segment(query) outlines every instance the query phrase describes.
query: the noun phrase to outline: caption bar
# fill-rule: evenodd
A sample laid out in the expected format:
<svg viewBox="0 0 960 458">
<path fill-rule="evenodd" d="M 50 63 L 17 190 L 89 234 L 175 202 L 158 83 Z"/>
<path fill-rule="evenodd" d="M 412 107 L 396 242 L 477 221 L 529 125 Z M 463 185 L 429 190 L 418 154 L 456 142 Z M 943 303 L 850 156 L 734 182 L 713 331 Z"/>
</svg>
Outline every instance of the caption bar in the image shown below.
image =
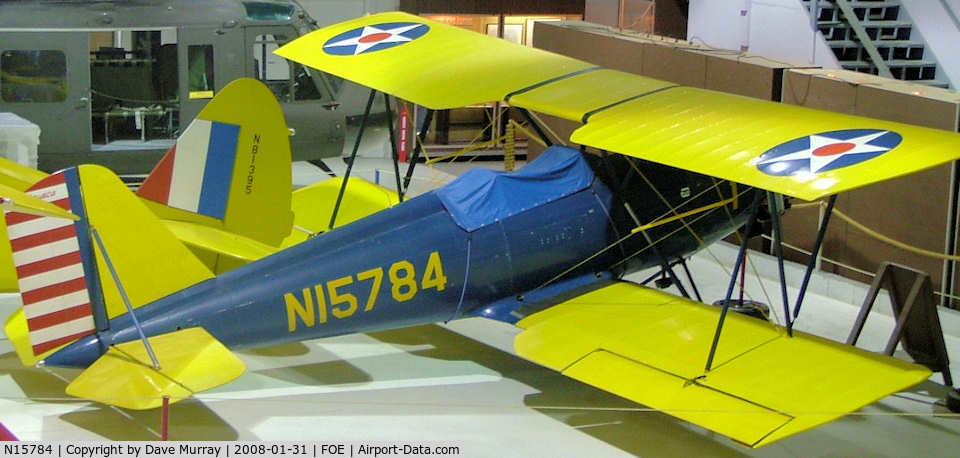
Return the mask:
<svg viewBox="0 0 960 458">
<path fill-rule="evenodd" d="M 382 442 L 321 442 L 317 441 L 231 442 L 200 441 L 196 442 L 92 442 L 22 442 L 4 443 L 0 448 L 0 458 L 50 457 L 67 458 L 123 458 L 166 457 L 236 458 L 269 456 L 312 457 L 364 457 L 453 456 L 458 457 L 467 456 L 462 446 L 444 443 Z"/>
</svg>

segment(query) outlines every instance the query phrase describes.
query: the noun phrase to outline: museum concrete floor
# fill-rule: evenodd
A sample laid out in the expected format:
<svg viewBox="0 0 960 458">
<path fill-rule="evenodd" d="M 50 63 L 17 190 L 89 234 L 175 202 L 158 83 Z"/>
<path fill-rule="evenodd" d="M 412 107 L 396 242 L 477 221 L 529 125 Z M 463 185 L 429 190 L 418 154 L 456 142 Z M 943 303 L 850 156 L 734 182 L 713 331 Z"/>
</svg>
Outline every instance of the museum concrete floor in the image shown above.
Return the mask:
<svg viewBox="0 0 960 458">
<path fill-rule="evenodd" d="M 511 348 L 515 327 L 482 319 L 472 319 L 365 334 L 351 335 L 238 352 L 248 369 L 238 380 L 171 406 L 171 440 L 296 440 L 436 442 L 460 446 L 466 456 L 738 456 L 916 456 L 955 456 L 960 438 L 960 416 L 952 415 L 940 404 L 947 391 L 939 374 L 906 392 L 893 395 L 839 420 L 754 451 L 726 438 L 568 378 L 516 356 Z M 66 397 L 63 390 L 77 370 L 22 367 L 5 337 L 0 343 L 0 422 L 22 440 L 159 440 L 159 411 L 129 411 Z M 836 340 L 845 339 L 867 287 L 825 273 L 814 280 L 797 327 Z M 723 296 L 735 247 L 718 244 L 694 257 L 690 265 L 706 302 Z M 779 305 L 775 271 L 770 258 L 752 254 L 747 285 L 748 297 Z M 869 321 L 859 346 L 873 350 L 880 350 L 894 324 L 887 304 L 878 302 L 876 315 Z M 940 310 L 948 348 L 955 361 L 960 358 L 960 313 Z M 20 303 L 16 294 L 0 296 L 0 316 L 6 317 Z M 790 265 L 787 283 L 797 285 L 802 267 Z M 314 172 L 299 163 L 295 168 L 295 182 Z M 421 182 L 449 179 L 439 170 Z M 960 364 L 953 364 L 953 374 L 960 374 Z M 371 177 L 373 166 L 360 173 Z"/>
</svg>

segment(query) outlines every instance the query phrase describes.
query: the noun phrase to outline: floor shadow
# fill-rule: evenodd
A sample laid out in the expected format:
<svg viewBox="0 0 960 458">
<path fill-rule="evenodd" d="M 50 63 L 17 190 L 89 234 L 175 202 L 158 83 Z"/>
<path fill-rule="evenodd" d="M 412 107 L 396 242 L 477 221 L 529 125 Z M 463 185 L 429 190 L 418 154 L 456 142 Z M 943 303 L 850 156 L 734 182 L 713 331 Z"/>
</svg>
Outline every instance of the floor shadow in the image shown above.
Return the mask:
<svg viewBox="0 0 960 458">
<path fill-rule="evenodd" d="M 42 368 L 23 366 L 14 351 L 0 356 L 0 375 L 7 375 L 11 377 L 16 385 L 22 390 L 25 396 L 33 400 L 48 402 L 76 402 L 74 398 L 69 398 L 65 393 L 65 389 L 68 383 L 80 373 L 80 369 L 74 369 L 50 367 Z"/>
<path fill-rule="evenodd" d="M 657 411 L 646 410 L 645 406 L 600 390 L 513 355 L 476 341 L 439 326 L 427 325 L 369 333 L 370 337 L 388 343 L 399 345 L 430 345 L 426 349 L 410 351 L 417 356 L 456 361 L 470 361 L 538 390 L 537 394 L 528 395 L 522 400 L 525 405 L 607 443 L 635 455 L 650 455 L 701 456 L 706 455 L 745 456 L 748 449 L 727 439 Z"/>
<path fill-rule="evenodd" d="M 91 408 L 60 415 L 61 420 L 111 440 L 136 441 L 156 441 L 160 439 L 161 409 L 155 409 L 140 411 L 114 408 L 100 404 L 91 404 Z M 168 439 L 178 441 L 228 441 L 235 440 L 240 436 L 236 430 L 200 401 L 191 398 L 172 404 L 169 413 Z"/>
<path fill-rule="evenodd" d="M 372 381 L 372 377 L 347 361 L 341 360 L 332 361 L 270 369 L 259 370 L 253 372 L 299 385 L 331 385 L 368 382 Z"/>
<path fill-rule="evenodd" d="M 113 440 L 143 440 L 154 441 L 159 439 L 160 425 L 160 409 L 138 411 L 115 408 L 97 403 L 89 403 L 87 408 L 82 407 L 84 400 L 68 396 L 65 392 L 66 387 L 82 370 L 52 367 L 39 368 L 23 366 L 14 352 L 0 355 L 0 375 L 8 375 L 30 400 L 44 403 L 77 405 L 77 411 L 63 414 L 56 418 L 103 437 Z M 188 399 L 171 405 L 169 429 L 171 440 L 234 440 L 239 436 L 235 430 L 201 402 L 195 399 Z"/>
<path fill-rule="evenodd" d="M 945 399 L 949 392 L 954 390 L 954 388 L 935 382 L 927 380 L 904 391 L 941 399 Z"/>
<path fill-rule="evenodd" d="M 265 347 L 241 350 L 237 353 L 271 357 L 283 357 L 300 356 L 309 353 L 311 349 L 301 342 L 293 342 L 289 343 L 276 345 Z"/>
</svg>

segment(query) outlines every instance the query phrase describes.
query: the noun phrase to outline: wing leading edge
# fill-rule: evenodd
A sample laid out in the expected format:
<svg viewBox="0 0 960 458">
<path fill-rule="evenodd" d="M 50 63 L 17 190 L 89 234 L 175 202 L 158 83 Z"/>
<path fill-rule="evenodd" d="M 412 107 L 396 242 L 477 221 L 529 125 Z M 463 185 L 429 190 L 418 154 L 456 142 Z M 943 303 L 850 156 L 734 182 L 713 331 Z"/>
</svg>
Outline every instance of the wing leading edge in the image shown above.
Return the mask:
<svg viewBox="0 0 960 458">
<path fill-rule="evenodd" d="M 525 330 L 516 337 L 515 348 L 520 355 L 582 381 L 727 436 L 756 448 L 836 419 L 884 397 L 927 379 L 931 373 L 927 368 L 795 331 L 791 339 L 782 327 L 734 313 L 728 315 L 712 371 L 704 373 L 704 365 L 717 322 L 719 309 L 630 283 L 619 282 L 582 295 L 528 317 L 517 324 Z"/>
<path fill-rule="evenodd" d="M 381 13 L 319 29 L 276 50 L 278 55 L 434 109 L 454 108 L 475 103 L 505 100 L 512 105 L 584 123 L 570 138 L 573 142 L 698 172 L 800 198 L 810 200 L 920 171 L 960 158 L 960 135 L 938 130 L 781 104 L 682 86 L 650 78 L 596 67 L 586 62 L 511 43 L 405 13 Z M 817 151 L 824 138 L 839 146 Z M 797 151 L 806 151 L 804 158 L 783 155 Z M 385 42 L 378 46 L 370 46 L 377 38 Z M 865 146 L 854 150 L 859 138 Z"/>
</svg>

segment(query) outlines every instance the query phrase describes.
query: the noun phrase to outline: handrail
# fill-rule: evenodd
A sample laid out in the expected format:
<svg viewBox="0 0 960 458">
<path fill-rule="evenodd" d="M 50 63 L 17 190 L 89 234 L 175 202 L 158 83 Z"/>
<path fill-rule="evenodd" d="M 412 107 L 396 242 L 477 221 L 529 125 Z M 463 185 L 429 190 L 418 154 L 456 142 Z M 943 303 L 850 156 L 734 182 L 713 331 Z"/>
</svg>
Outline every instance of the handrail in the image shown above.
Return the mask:
<svg viewBox="0 0 960 458">
<path fill-rule="evenodd" d="M 957 11 L 955 11 L 951 4 L 944 0 L 940 0 L 940 2 L 946 11 L 948 15 L 952 21 L 957 31 L 960 31 L 960 19 L 958 19 Z"/>
<path fill-rule="evenodd" d="M 872 62 L 876 67 L 880 76 L 889 78 L 893 78 L 889 68 L 883 59 L 873 41 L 868 35 L 864 27 L 860 22 L 852 8 L 846 0 L 836 0 L 837 7 L 842 11 L 843 15 L 859 39 L 861 44 L 868 54 Z"/>
</svg>

